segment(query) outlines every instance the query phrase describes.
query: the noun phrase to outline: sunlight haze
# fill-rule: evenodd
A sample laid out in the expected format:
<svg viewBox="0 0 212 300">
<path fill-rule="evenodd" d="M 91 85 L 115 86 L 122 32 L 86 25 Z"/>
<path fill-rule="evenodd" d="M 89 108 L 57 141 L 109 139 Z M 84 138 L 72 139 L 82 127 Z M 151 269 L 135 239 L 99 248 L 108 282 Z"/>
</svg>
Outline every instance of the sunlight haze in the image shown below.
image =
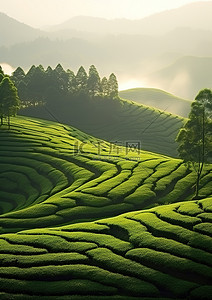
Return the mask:
<svg viewBox="0 0 212 300">
<path fill-rule="evenodd" d="M 103 0 L 96 0 L 0 0 L 0 12 L 6 13 L 9 16 L 16 19 L 21 22 L 37 28 L 61 23 L 75 16 L 84 15 L 88 16 L 101 17 L 109 19 L 119 18 L 136 19 L 140 19 L 155 13 L 170 9 L 176 8 L 193 2 L 204 2 L 199 0 L 177 0 L 172 1 L 168 0 Z"/>
</svg>

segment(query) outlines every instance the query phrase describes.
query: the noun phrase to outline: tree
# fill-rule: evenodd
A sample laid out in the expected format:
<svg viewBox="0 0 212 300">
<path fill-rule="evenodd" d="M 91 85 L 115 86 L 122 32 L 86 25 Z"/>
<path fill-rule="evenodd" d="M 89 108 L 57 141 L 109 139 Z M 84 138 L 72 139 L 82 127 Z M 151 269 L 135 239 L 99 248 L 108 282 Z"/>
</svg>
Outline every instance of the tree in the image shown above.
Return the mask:
<svg viewBox="0 0 212 300">
<path fill-rule="evenodd" d="M 12 73 L 12 76 L 10 78 L 15 85 L 18 91 L 18 95 L 22 101 L 25 100 L 27 100 L 27 95 L 26 90 L 27 92 L 27 87 L 25 81 L 25 77 L 26 75 L 23 69 L 19 67 Z"/>
<path fill-rule="evenodd" d="M 177 141 L 179 145 L 178 149 L 179 155 L 190 167 L 191 164 L 197 174 L 196 185 L 196 189 L 195 198 L 199 198 L 199 188 L 201 177 L 205 163 L 211 161 L 212 155 L 212 91 L 208 89 L 205 89 L 199 92 L 191 106 L 191 111 L 188 120 L 180 131 L 177 137 Z"/>
<path fill-rule="evenodd" d="M 89 74 L 87 82 L 87 86 L 88 92 L 91 97 L 98 96 L 100 95 L 101 89 L 101 82 L 99 74 L 95 66 L 93 65 L 91 65 L 89 69 Z"/>
<path fill-rule="evenodd" d="M 1 72 L 0 74 L 0 83 L 1 83 L 4 77 L 4 76 Z"/>
<path fill-rule="evenodd" d="M 76 91 L 81 93 L 85 93 L 87 88 L 87 84 L 88 76 L 83 66 L 81 66 L 78 71 L 76 75 Z"/>
<path fill-rule="evenodd" d="M 69 78 L 68 81 L 68 90 L 71 95 L 74 95 L 76 92 L 77 86 L 76 77 L 74 73 L 74 72 L 69 69 L 67 70 L 68 78 Z"/>
<path fill-rule="evenodd" d="M 45 71 L 42 65 L 40 65 L 37 67 L 32 66 L 28 73 L 26 75 L 26 81 L 27 85 L 28 93 L 29 100 L 36 102 L 35 103 L 40 101 L 43 100 L 43 96 L 45 92 L 46 87 L 45 76 Z"/>
<path fill-rule="evenodd" d="M 18 96 L 17 89 L 9 77 L 5 76 L 0 85 L 0 113 L 1 125 L 3 125 L 3 118 L 6 118 L 7 116 L 8 121 L 8 125 L 10 128 L 10 118 L 11 116 L 15 116 L 20 106 L 20 100 Z"/>
<path fill-rule="evenodd" d="M 3 124 L 3 110 L 1 108 L 1 98 L 0 100 L 0 113 L 1 127 Z M 4 76 L 4 75 L 1 65 L 0 67 L 0 86 L 1 88 L 1 84 L 3 80 Z M 1 93 L 0 96 L 1 97 Z"/>
<path fill-rule="evenodd" d="M 68 88 L 69 76 L 67 72 L 65 71 L 61 65 L 62 64 L 58 64 L 54 70 L 53 72 L 54 72 L 56 76 L 56 80 L 58 85 L 58 88 L 61 94 L 62 95 L 66 94 L 68 92 Z"/>
<path fill-rule="evenodd" d="M 106 97 L 108 94 L 108 81 L 106 77 L 103 77 L 101 83 L 101 92 L 103 97 Z"/>
<path fill-rule="evenodd" d="M 4 72 L 1 66 L 0 67 L 0 73 L 3 77 L 4 76 Z"/>
<path fill-rule="evenodd" d="M 25 77 L 25 73 L 23 69 L 20 67 L 18 67 L 12 74 L 11 79 L 14 83 L 18 89 L 18 84 L 22 81 L 24 81 Z"/>
<path fill-rule="evenodd" d="M 108 83 L 108 96 L 113 99 L 118 98 L 118 82 L 116 77 L 114 73 L 113 73 L 109 76 Z"/>
</svg>

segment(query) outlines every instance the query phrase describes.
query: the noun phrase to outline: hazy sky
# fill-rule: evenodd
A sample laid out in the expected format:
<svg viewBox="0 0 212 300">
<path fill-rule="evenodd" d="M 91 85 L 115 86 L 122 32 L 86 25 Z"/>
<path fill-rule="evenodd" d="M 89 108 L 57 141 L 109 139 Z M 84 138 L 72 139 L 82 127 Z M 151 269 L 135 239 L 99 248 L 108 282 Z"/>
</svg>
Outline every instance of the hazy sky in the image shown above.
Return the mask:
<svg viewBox="0 0 212 300">
<path fill-rule="evenodd" d="M 109 19 L 120 18 L 139 19 L 157 12 L 169 9 L 176 8 L 189 3 L 203 1 L 205 0 L 0 0 L 0 12 L 3 12 L 12 17 L 20 21 L 35 27 L 40 27 L 57 24 L 67 20 L 72 17 L 82 15 L 104 17 Z"/>
</svg>

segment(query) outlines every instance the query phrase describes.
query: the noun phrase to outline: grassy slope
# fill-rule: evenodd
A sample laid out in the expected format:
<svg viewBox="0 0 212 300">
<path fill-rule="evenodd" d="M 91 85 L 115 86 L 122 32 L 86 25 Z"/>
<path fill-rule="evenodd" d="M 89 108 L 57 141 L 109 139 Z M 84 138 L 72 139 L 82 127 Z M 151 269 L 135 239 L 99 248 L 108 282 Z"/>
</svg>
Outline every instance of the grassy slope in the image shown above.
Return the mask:
<svg viewBox="0 0 212 300">
<path fill-rule="evenodd" d="M 92 100 L 84 99 L 74 101 L 62 101 L 48 104 L 48 109 L 61 123 L 70 124 L 89 134 L 111 142 L 117 141 L 125 145 L 127 141 L 137 141 L 141 143 L 141 149 L 171 156 L 177 157 L 177 146 L 175 139 L 180 127 L 182 127 L 184 120 L 183 118 L 166 113 L 131 101 L 123 100 L 96 99 Z M 21 113 L 28 115 L 45 119 L 52 119 L 52 116 L 42 107 L 24 109 Z"/>
<path fill-rule="evenodd" d="M 129 99 L 138 102 L 138 103 L 154 107 L 163 111 L 169 112 L 186 118 L 188 115 L 190 111 L 191 101 L 183 99 L 179 97 L 173 95 L 162 90 L 153 88 L 133 88 L 135 89 L 131 89 L 120 91 L 119 94 L 120 97 L 125 99 Z"/>
<path fill-rule="evenodd" d="M 0 130 L 0 165 L 1 169 L 0 180 L 1 229 L 0 242 L 0 299 L 48 299 L 91 299 L 97 299 L 128 299 L 132 296 L 139 299 L 167 297 L 167 299 L 201 299 L 201 295 L 211 295 L 212 263 L 212 201 L 211 166 L 206 167 L 200 193 L 209 198 L 198 201 L 189 201 L 154 207 L 148 210 L 134 211 L 156 205 L 191 199 L 195 177 L 192 172 L 187 171 L 180 160 L 147 152 L 129 152 L 126 156 L 126 149 L 119 147 L 119 154 L 116 147 L 87 135 L 71 127 L 41 120 L 20 118 L 13 119 L 11 130 L 4 128 Z M 76 144 L 84 145 L 81 153 L 76 153 Z M 96 221 L 83 223 L 83 219 L 87 221 Z"/>
</svg>

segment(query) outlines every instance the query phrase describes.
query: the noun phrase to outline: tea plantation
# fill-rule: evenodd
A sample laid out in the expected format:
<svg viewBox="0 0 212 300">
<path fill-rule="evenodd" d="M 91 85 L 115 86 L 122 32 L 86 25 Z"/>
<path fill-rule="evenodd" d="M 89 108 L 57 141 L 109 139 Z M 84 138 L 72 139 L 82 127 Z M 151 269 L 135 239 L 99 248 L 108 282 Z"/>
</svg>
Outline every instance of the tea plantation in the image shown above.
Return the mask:
<svg viewBox="0 0 212 300">
<path fill-rule="evenodd" d="M 5 125 L 0 131 L 0 299 L 96 299 L 211 299 L 212 287 L 212 165 L 206 165 L 201 183 L 200 194 L 202 200 L 191 200 L 195 193 L 195 173 L 184 165 L 180 159 L 175 159 L 153 153 L 111 144 L 87 135 L 72 127 L 48 121 L 23 117 L 13 118 L 10 131 Z"/>
<path fill-rule="evenodd" d="M 137 102 L 145 105 L 154 107 L 161 110 L 187 118 L 189 113 L 191 109 L 191 101 L 175 96 L 174 95 L 162 90 L 154 88 L 131 88 L 133 89 L 124 90 L 119 92 L 119 96 L 122 98 L 126 99 L 130 99 Z"/>
<path fill-rule="evenodd" d="M 44 106 L 33 106 L 27 107 L 21 110 L 21 114 L 32 117 L 54 121 L 57 121 L 74 126 L 91 135 L 110 142 L 116 142 L 124 146 L 132 139 L 140 144 L 140 148 L 144 150 L 174 157 L 178 157 L 177 148 L 177 144 L 175 140 L 179 130 L 185 122 L 185 118 L 168 113 L 165 107 L 161 110 L 124 99 L 86 99 L 82 98 L 71 101 L 61 99 L 60 102 L 51 102 Z M 188 103 L 190 110 L 190 103 Z M 164 98 L 162 101 L 164 104 Z"/>
</svg>

